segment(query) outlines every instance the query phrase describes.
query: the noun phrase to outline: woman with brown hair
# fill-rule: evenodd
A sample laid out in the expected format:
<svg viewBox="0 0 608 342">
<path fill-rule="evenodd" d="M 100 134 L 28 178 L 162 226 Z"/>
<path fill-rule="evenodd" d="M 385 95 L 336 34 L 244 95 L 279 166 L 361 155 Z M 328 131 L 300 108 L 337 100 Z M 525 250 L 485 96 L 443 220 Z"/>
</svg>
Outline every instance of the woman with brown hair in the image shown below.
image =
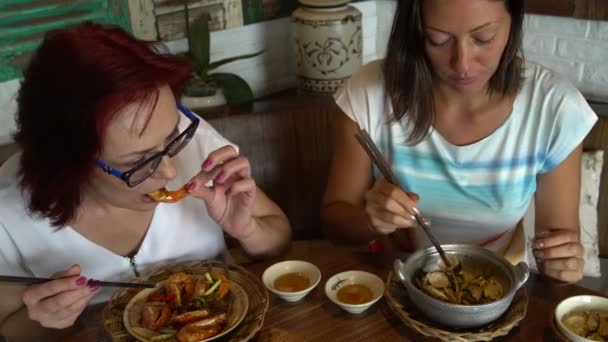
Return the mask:
<svg viewBox="0 0 608 342">
<path fill-rule="evenodd" d="M 395 232 L 407 232 L 416 249 L 431 245 L 423 233 L 402 229 L 416 227 L 412 215 L 419 211 L 430 220 L 432 230 L 442 243 L 468 243 L 480 245 L 500 253 L 514 263 L 523 259 L 526 247 L 520 221 L 533 198 L 535 204 L 536 238 L 533 244 L 534 254 L 542 272 L 557 279 L 572 282 L 582 278 L 583 249 L 579 239 L 579 206 L 581 143 L 597 119 L 580 93 L 568 82 L 544 67 L 524 60 L 520 52 L 522 44 L 523 0 L 413 0 L 398 2 L 386 59 L 367 64 L 336 93 L 335 100 L 344 113 L 339 119 L 335 151 L 322 211 L 328 235 L 337 241 L 365 243 Z M 404 192 L 378 175 L 367 155 L 354 138 L 360 128 L 366 130 L 390 162 Z"/>
<path fill-rule="evenodd" d="M 63 329 L 71 326 L 87 305 L 107 300 L 114 289 L 88 286 L 87 279 L 127 281 L 149 268 L 173 262 L 217 258 L 225 248 L 224 233 L 237 240 L 246 253 L 254 257 L 276 255 L 289 244 L 290 228 L 286 215 L 255 185 L 248 160 L 208 124 L 176 101 L 191 72 L 191 64 L 183 59 L 160 53 L 153 44 L 135 39 L 121 29 L 87 23 L 79 26 L 47 33 L 24 75 L 18 95 L 17 130 L 14 137 L 21 151 L 0 167 L 0 274 L 57 278 L 51 281 L 24 289 L 3 286 L 0 292 L 0 334 L 15 340 L 52 340 L 49 328 Z M 188 196 L 175 203 L 157 203 L 152 194 L 167 187 L 179 188 L 185 184 Z"/>
</svg>

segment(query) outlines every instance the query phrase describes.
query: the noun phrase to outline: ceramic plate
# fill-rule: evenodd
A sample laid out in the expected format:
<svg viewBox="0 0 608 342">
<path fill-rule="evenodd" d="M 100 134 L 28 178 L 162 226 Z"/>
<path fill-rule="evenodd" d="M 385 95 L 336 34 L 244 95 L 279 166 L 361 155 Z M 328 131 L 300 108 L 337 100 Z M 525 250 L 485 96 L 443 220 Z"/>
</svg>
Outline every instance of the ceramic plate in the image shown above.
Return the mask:
<svg viewBox="0 0 608 342">
<path fill-rule="evenodd" d="M 161 335 L 161 333 L 145 328 L 141 326 L 141 309 L 146 300 L 149 295 L 157 290 L 162 286 L 162 281 L 156 288 L 150 289 L 144 289 L 137 294 L 130 300 L 125 309 L 123 315 L 123 322 L 125 327 L 129 333 L 140 341 L 149 342 L 155 336 Z M 198 341 L 196 342 L 210 341 L 221 337 L 228 333 L 238 326 L 247 314 L 249 303 L 247 295 L 244 289 L 238 283 L 230 282 L 230 300 L 232 300 L 228 319 L 224 329 L 221 333 L 210 338 Z M 175 341 L 172 339 L 166 341 Z"/>
</svg>

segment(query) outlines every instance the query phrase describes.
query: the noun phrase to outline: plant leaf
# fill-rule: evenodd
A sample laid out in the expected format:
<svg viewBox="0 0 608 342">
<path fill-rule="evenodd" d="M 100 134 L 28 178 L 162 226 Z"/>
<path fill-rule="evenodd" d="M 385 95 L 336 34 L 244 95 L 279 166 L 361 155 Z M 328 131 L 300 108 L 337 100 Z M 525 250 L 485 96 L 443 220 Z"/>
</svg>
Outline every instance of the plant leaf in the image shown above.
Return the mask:
<svg viewBox="0 0 608 342">
<path fill-rule="evenodd" d="M 206 12 L 196 19 L 192 25 L 191 31 L 190 44 L 189 48 L 201 78 L 205 78 L 210 59 L 210 35 L 208 23 L 209 21 L 209 15 Z"/>
<path fill-rule="evenodd" d="M 216 73 L 209 75 L 209 79 L 216 82 L 223 92 L 228 105 L 240 104 L 252 101 L 253 99 L 253 94 L 251 89 L 245 80 L 236 75 L 228 73 Z"/>
<path fill-rule="evenodd" d="M 206 72 L 210 71 L 217 68 L 222 65 L 230 63 L 238 60 L 250 58 L 257 56 L 263 53 L 265 51 L 263 50 L 260 51 L 255 53 L 243 55 L 227 58 L 214 62 L 213 62 L 206 66 L 207 67 L 203 70 Z"/>
</svg>

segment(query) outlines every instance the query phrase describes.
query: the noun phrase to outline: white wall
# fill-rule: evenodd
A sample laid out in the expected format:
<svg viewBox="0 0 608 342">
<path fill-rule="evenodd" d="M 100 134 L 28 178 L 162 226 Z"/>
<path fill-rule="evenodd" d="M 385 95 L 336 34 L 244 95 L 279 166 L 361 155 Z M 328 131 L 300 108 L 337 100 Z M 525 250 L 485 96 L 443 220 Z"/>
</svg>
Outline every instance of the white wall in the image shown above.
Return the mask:
<svg viewBox="0 0 608 342">
<path fill-rule="evenodd" d="M 226 71 L 235 73 L 244 78 L 249 84 L 257 97 L 296 86 L 295 56 L 290 38 L 290 18 L 284 18 L 211 33 L 211 61 L 264 50 L 263 54 L 253 59 L 241 60 L 221 67 L 218 71 Z M 376 12 L 376 1 L 367 1 L 352 4 L 363 13 L 362 25 L 363 35 L 363 64 L 376 58 L 376 30 L 378 23 Z M 184 52 L 187 48 L 187 43 L 185 39 L 165 43 L 172 52 Z"/>
<path fill-rule="evenodd" d="M 608 53 L 608 22 L 530 15 L 526 18 L 524 49 L 525 56 L 554 69 L 567 76 L 588 98 L 608 100 Z M 258 51 L 264 49 L 265 53 L 255 58 L 236 62 L 222 67 L 220 71 L 234 72 L 244 78 L 251 86 L 256 97 L 295 86 L 295 58 L 290 39 L 290 18 L 281 19 L 249 25 L 212 33 L 211 40 L 212 61 L 227 57 Z M 372 0 L 352 4 L 363 12 L 363 63 L 384 57 L 396 2 L 392 0 Z M 10 134 L 14 129 L 14 113 L 16 106 L 14 99 L 18 86 L 19 80 L 0 83 L 0 145 L 10 142 Z M 171 51 L 176 52 L 184 51 L 187 45 L 185 39 L 167 43 Z"/>
</svg>

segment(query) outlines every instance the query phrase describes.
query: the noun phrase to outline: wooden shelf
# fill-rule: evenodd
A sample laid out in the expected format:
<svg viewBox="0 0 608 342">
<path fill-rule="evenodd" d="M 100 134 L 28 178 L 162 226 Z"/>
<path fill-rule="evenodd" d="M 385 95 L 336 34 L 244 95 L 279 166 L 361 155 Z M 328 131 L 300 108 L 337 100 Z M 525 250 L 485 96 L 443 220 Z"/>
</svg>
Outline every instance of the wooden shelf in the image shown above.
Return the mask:
<svg viewBox="0 0 608 342">
<path fill-rule="evenodd" d="M 604 20 L 608 20 L 608 2 L 604 0 L 529 0 L 525 0 L 525 9 L 527 13 L 546 15 L 550 15 L 572 17 L 584 19 Z"/>
<path fill-rule="evenodd" d="M 233 106 L 223 106 L 211 109 L 191 109 L 205 119 L 210 120 L 225 117 L 229 117 L 249 114 L 282 112 L 296 110 L 306 108 L 328 107 L 334 105 L 334 101 L 332 95 L 319 95 L 299 92 L 297 89 L 289 89 L 256 99 L 251 103 Z"/>
</svg>

